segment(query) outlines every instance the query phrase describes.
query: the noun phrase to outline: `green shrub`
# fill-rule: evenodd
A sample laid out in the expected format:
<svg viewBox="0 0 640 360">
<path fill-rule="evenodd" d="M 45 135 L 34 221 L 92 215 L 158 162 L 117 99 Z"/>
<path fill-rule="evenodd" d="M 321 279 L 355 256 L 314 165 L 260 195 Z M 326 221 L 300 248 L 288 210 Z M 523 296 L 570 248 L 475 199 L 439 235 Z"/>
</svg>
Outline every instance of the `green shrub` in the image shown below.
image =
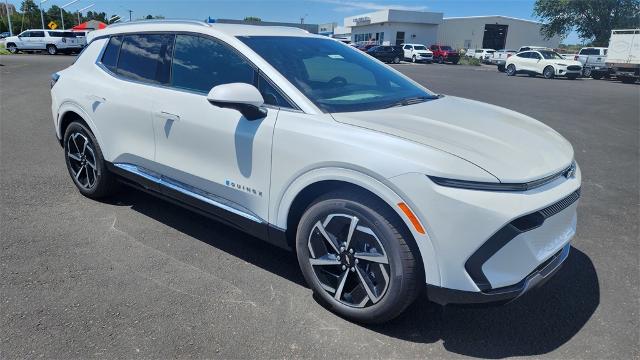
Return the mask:
<svg viewBox="0 0 640 360">
<path fill-rule="evenodd" d="M 459 64 L 466 65 L 475 66 L 479 66 L 481 65 L 481 61 L 479 59 L 464 56 L 460 59 Z"/>
</svg>

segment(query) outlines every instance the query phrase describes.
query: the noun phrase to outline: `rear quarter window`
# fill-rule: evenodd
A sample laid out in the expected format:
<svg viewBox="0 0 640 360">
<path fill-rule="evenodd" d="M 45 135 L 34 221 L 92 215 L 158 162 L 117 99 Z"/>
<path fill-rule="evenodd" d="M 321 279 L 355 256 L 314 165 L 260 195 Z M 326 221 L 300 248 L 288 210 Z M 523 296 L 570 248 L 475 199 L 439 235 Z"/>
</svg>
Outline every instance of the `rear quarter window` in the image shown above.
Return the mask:
<svg viewBox="0 0 640 360">
<path fill-rule="evenodd" d="M 122 42 L 122 36 L 115 36 L 110 38 L 104 52 L 101 60 L 102 64 L 106 67 L 111 71 L 115 73 L 117 64 L 118 56 Z"/>
</svg>

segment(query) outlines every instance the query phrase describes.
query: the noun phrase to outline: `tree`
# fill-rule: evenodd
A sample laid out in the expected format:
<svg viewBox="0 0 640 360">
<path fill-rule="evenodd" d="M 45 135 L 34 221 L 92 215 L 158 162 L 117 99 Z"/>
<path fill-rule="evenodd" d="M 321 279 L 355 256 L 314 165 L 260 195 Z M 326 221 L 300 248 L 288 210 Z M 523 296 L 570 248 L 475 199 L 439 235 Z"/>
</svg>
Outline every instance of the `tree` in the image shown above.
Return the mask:
<svg viewBox="0 0 640 360">
<path fill-rule="evenodd" d="M 261 18 L 253 16 L 248 16 L 244 18 L 244 21 L 249 22 L 261 22 Z"/>
<path fill-rule="evenodd" d="M 557 35 L 565 37 L 571 30 L 575 29 L 581 38 L 592 40 L 594 46 L 607 46 L 612 29 L 635 28 L 640 25 L 640 0 L 536 0 L 533 13 L 545 22 L 541 28 L 541 34 L 547 39 Z"/>
</svg>

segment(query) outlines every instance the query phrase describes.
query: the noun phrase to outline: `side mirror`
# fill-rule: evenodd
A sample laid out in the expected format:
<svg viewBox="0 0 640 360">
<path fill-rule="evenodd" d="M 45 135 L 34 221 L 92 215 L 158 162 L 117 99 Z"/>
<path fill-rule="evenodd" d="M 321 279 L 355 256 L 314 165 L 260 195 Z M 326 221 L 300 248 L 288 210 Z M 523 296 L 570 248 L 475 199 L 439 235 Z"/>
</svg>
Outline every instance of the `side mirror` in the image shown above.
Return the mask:
<svg viewBox="0 0 640 360">
<path fill-rule="evenodd" d="M 267 110 L 262 107 L 264 100 L 262 96 L 256 87 L 252 85 L 244 83 L 230 83 L 213 87 L 207 96 L 207 100 L 213 105 L 223 108 L 233 109 L 239 111 L 246 119 L 251 121 L 263 118 L 267 115 Z"/>
</svg>

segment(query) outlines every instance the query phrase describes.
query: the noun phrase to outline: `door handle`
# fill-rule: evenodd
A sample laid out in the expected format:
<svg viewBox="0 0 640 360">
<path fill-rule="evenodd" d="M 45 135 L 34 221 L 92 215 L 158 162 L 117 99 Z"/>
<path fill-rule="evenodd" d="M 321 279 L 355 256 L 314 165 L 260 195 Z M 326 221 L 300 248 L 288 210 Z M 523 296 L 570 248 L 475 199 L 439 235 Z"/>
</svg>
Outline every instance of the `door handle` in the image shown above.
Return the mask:
<svg viewBox="0 0 640 360">
<path fill-rule="evenodd" d="M 178 121 L 180 120 L 180 116 L 179 115 L 164 111 L 160 111 L 156 114 L 160 117 L 166 120 Z"/>
<path fill-rule="evenodd" d="M 87 95 L 87 99 L 91 100 L 92 101 L 99 102 L 103 102 L 103 103 L 107 101 L 106 98 L 95 95 Z"/>
</svg>

